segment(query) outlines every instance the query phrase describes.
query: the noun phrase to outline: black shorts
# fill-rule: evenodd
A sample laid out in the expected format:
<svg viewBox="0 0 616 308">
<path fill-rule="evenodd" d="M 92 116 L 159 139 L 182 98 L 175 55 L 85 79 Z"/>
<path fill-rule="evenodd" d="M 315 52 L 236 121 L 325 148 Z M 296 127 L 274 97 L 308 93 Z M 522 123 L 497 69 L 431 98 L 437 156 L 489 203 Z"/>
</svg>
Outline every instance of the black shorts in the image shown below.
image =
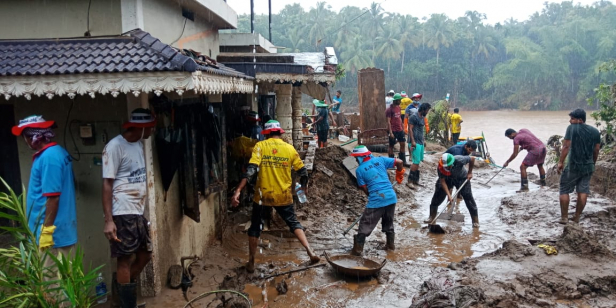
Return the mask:
<svg viewBox="0 0 616 308">
<path fill-rule="evenodd" d="M 144 250 L 150 252 L 153 250 L 150 235 L 149 223 L 143 215 L 120 215 L 112 217 L 116 227 L 117 231 L 116 232 L 118 239 L 122 242 L 110 241 L 111 258 L 117 258 L 123 256 L 131 255 L 135 253 L 139 250 Z"/>
<path fill-rule="evenodd" d="M 389 140 L 389 144 L 390 146 L 394 146 L 396 143 L 397 142 L 406 142 L 405 135 L 404 131 L 394 131 L 392 132 L 394 136 L 393 139 L 390 135 Z"/>
<path fill-rule="evenodd" d="M 262 222 L 262 218 L 267 218 L 270 212 L 270 208 L 274 208 L 276 211 L 286 223 L 292 233 L 297 229 L 304 229 L 299 222 L 296 217 L 293 205 L 281 206 L 262 206 L 256 203 L 253 203 L 253 207 L 251 219 L 251 225 L 248 231 L 248 236 L 253 237 L 259 237 L 263 227 Z"/>
<path fill-rule="evenodd" d="M 327 142 L 329 131 L 327 130 L 317 130 L 318 141 L 321 142 Z"/>
</svg>

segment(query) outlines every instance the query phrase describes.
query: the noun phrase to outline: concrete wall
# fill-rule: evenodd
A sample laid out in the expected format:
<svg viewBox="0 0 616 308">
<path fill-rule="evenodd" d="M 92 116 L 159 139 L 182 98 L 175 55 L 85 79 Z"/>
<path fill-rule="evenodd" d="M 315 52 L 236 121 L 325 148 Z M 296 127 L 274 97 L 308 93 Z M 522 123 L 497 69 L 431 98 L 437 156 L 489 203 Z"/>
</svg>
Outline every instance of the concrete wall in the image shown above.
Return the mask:
<svg viewBox="0 0 616 308">
<path fill-rule="evenodd" d="M 0 39 L 46 38 L 69 37 L 82 37 L 87 30 L 88 1 L 82 0 L 1 0 L 0 5 Z M 90 32 L 92 36 L 107 35 L 116 35 L 121 33 L 121 15 L 120 0 L 107 0 L 103 1 L 91 1 L 90 16 Z"/>
<path fill-rule="evenodd" d="M 195 13 L 195 21 L 187 20 L 182 16 L 182 9 L 180 4 L 166 0 L 144 0 L 143 13 L 144 30 L 148 32 L 153 36 L 161 40 L 163 43 L 170 44 L 174 42 L 173 47 L 188 49 L 192 49 L 215 59 L 219 52 L 219 38 L 218 29 L 211 25 L 211 19 L 206 16 L 201 16 Z M 182 34 L 182 30 L 186 20 L 186 25 Z"/>
<path fill-rule="evenodd" d="M 121 95 L 114 99 L 110 96 L 98 96 L 94 99 L 83 96 L 77 96 L 74 100 L 74 105 L 69 119 L 94 124 L 96 139 L 96 144 L 92 146 L 84 146 L 79 136 L 79 127 L 78 123 L 71 124 L 71 130 L 81 156 L 79 161 L 73 161 L 73 169 L 75 178 L 78 230 L 78 244 L 83 248 L 85 255 L 85 265 L 90 264 L 94 267 L 104 264 L 103 272 L 108 283 L 111 281 L 110 271 L 115 267 L 110 261 L 110 255 L 108 242 L 103 234 L 104 224 L 102 206 L 102 167 L 96 164 L 94 159 L 100 160 L 103 147 L 102 134 L 106 132 L 108 141 L 118 135 L 121 131 L 121 125 L 126 119 L 126 97 Z M 71 100 L 65 97 L 59 97 L 52 99 L 33 97 L 31 101 L 21 98 L 9 100 L 14 105 L 16 121 L 32 114 L 42 114 L 46 120 L 55 120 L 58 126 L 55 140 L 75 157 L 78 157 L 69 133 L 66 137 L 66 147 L 64 143 L 65 137 L 64 133 L 67 112 L 71 104 Z M 27 189 L 32 163 L 32 152 L 22 140 L 18 140 L 19 159 L 22 180 Z"/>
</svg>

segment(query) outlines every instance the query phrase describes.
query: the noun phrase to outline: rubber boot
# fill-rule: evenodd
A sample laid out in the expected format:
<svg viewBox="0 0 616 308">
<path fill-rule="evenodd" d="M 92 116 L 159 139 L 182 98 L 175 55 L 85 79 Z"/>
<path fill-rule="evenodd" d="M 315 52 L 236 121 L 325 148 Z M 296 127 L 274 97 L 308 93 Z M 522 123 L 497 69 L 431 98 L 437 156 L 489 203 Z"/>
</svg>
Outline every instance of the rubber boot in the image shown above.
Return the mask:
<svg viewBox="0 0 616 308">
<path fill-rule="evenodd" d="M 547 186 L 546 179 L 545 180 L 545 175 L 540 175 L 540 185 L 543 186 Z"/>
<path fill-rule="evenodd" d="M 364 247 L 365 241 L 365 235 L 361 234 L 358 234 L 354 236 L 354 244 L 351 253 L 351 255 L 360 256 L 362 255 Z"/>
<path fill-rule="evenodd" d="M 409 166 L 409 165 L 406 159 L 406 153 L 402 152 L 399 152 L 398 158 L 401 160 L 402 160 L 404 166 Z"/>
<path fill-rule="evenodd" d="M 116 272 L 112 272 L 112 280 L 111 305 L 109 305 L 113 308 L 119 308 L 120 306 L 119 286 L 119 285 L 116 278 Z"/>
<path fill-rule="evenodd" d="M 136 307 L 139 308 L 146 308 L 146 302 L 140 302 L 142 303 L 137 303 Z M 137 285 L 137 281 L 136 278 L 131 278 L 130 282 L 136 285 Z M 137 290 L 137 288 L 135 288 L 134 293 L 135 298 L 138 299 Z"/>
<path fill-rule="evenodd" d="M 473 216 L 471 217 L 472 219 L 472 227 L 475 228 L 479 228 L 479 225 L 478 216 Z"/>
<path fill-rule="evenodd" d="M 438 209 L 438 207 L 430 207 L 430 213 L 429 217 L 425 220 L 424 219 L 424 223 L 431 223 L 436 217 Z"/>
<path fill-rule="evenodd" d="M 118 288 L 119 292 L 120 302 L 120 307 L 123 308 L 134 308 L 137 306 L 136 289 L 137 287 L 135 283 L 130 283 L 126 284 L 119 284 Z"/>
<path fill-rule="evenodd" d="M 529 191 L 528 184 L 528 179 L 526 178 L 522 178 L 521 181 L 521 186 L 520 190 L 516 191 L 518 193 L 527 192 Z"/>
<path fill-rule="evenodd" d="M 407 186 L 412 189 L 416 189 L 415 188 L 413 185 L 416 181 L 415 176 L 416 178 L 416 176 L 415 172 L 411 170 L 409 173 L 407 180 Z"/>
<path fill-rule="evenodd" d="M 414 181 L 413 184 L 418 185 L 419 185 L 420 173 L 420 171 L 418 170 L 416 170 L 415 173 Z"/>
<path fill-rule="evenodd" d="M 254 262 L 255 260 L 255 256 L 258 243 L 258 238 L 256 237 L 249 237 L 249 260 L 246 265 L 246 271 L 249 273 L 253 273 L 255 268 Z"/>
<path fill-rule="evenodd" d="M 395 242 L 394 244 L 395 238 L 395 233 L 393 232 L 390 232 L 386 233 L 386 249 L 389 250 L 395 250 Z"/>
</svg>

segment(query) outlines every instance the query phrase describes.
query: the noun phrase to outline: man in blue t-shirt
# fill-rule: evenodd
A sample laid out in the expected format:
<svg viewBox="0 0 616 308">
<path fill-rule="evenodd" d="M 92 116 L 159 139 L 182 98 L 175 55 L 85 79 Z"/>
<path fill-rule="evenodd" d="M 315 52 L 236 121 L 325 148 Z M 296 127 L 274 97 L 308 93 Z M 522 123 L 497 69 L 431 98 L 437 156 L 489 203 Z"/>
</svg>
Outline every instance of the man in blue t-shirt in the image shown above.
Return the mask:
<svg viewBox="0 0 616 308">
<path fill-rule="evenodd" d="M 332 107 L 332 111 L 338 113 L 340 112 L 340 108 L 342 103 L 341 92 L 341 90 L 337 90 L 336 93 L 336 95 L 332 98 L 333 102 Z"/>
<path fill-rule="evenodd" d="M 17 136 L 22 136 L 27 145 L 34 151 L 33 161 L 27 194 L 27 201 L 28 226 L 36 237 L 40 250 L 52 249 L 49 252 L 55 255 L 62 254 L 68 257 L 71 250 L 77 242 L 76 202 L 75 197 L 74 179 L 72 167 L 72 159 L 68 152 L 52 140 L 55 136 L 53 129 L 55 125 L 55 121 L 45 121 L 41 115 L 34 115 L 21 120 L 18 125 L 12 128 L 12 133 Z M 54 262 L 48 257 L 45 266 L 50 266 Z"/>
<path fill-rule="evenodd" d="M 382 157 L 373 157 L 371 153 L 365 146 L 361 145 L 354 148 L 351 156 L 355 156 L 359 164 L 356 170 L 356 174 L 358 186 L 368 197 L 368 203 L 360 219 L 358 232 L 354 239 L 354 245 L 351 254 L 359 256 L 362 254 L 366 237 L 369 236 L 376 226 L 380 219 L 382 222 L 382 230 L 386 235 L 387 241 L 386 248 L 390 250 L 395 250 L 394 240 L 395 236 L 393 223 L 394 221 L 395 207 L 397 200 L 396 194 L 389 179 L 387 169 L 396 167 L 396 180 L 399 185 L 403 180 L 405 171 L 402 160 L 398 159 Z"/>
<path fill-rule="evenodd" d="M 457 155 L 468 156 L 477 149 L 477 144 L 475 140 L 469 140 L 464 144 L 457 144 L 451 147 L 444 152 L 447 153 L 451 154 L 455 156 Z"/>
</svg>

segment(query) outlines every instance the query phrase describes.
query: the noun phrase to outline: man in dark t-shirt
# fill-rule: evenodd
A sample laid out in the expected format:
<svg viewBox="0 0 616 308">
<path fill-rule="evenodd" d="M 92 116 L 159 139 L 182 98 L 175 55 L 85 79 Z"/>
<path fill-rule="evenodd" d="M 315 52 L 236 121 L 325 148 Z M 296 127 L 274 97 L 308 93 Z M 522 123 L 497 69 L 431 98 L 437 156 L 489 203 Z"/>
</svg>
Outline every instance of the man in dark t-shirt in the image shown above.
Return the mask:
<svg viewBox="0 0 616 308">
<path fill-rule="evenodd" d="M 403 161 L 406 165 L 405 143 L 406 141 L 402 123 L 401 114 L 401 110 L 400 105 L 402 97 L 399 93 L 396 93 L 393 98 L 393 102 L 386 111 L 386 117 L 388 122 L 389 144 L 388 154 L 390 158 L 394 158 L 394 154 L 393 152 L 396 142 L 399 142 L 400 146 L 399 159 Z"/>
<path fill-rule="evenodd" d="M 323 148 L 327 146 L 327 141 L 329 130 L 329 125 L 328 118 L 329 114 L 328 105 L 324 101 L 320 101 L 315 99 L 313 103 L 317 108 L 317 115 L 315 123 L 318 139 L 318 147 Z"/>
<path fill-rule="evenodd" d="M 420 177 L 419 164 L 424 160 L 424 146 L 425 142 L 424 140 L 425 118 L 432 106 L 428 103 L 422 103 L 419 107 L 417 112 L 412 114 L 408 121 L 408 126 L 409 142 L 412 164 L 409 172 L 408 181 L 409 185 L 413 184 L 418 186 Z"/>
<path fill-rule="evenodd" d="M 585 124 L 586 114 L 584 110 L 579 108 L 574 110 L 569 114 L 570 118 L 570 124 L 567 129 L 564 138 L 562 149 L 557 167 L 560 174 L 561 172 L 560 185 L 560 194 L 561 220 L 558 222 L 565 225 L 568 221 L 569 195 L 575 188 L 577 195 L 576 212 L 573 219 L 574 223 L 579 223 L 580 216 L 586 204 L 588 194 L 590 193 L 590 179 L 595 169 L 595 165 L 600 149 L 600 132 L 595 128 Z"/>
</svg>

